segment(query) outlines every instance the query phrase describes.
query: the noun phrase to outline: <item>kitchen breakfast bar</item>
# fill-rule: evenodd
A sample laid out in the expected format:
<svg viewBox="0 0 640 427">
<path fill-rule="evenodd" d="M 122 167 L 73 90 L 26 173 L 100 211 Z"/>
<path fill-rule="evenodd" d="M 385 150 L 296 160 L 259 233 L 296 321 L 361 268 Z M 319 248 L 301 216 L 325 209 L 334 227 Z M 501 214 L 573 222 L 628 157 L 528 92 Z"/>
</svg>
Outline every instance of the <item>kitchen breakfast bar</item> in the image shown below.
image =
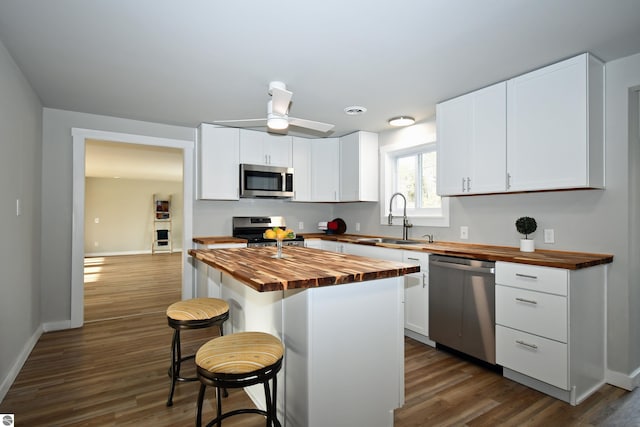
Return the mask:
<svg viewBox="0 0 640 427">
<path fill-rule="evenodd" d="M 285 347 L 285 362 L 278 376 L 278 419 L 288 427 L 393 426 L 393 411 L 404 404 L 404 282 L 402 276 L 419 271 L 419 266 L 299 247 L 286 247 L 282 258 L 274 258 L 276 247 L 257 248 L 193 249 L 188 252 L 194 259 L 208 266 L 209 289 L 217 296 L 226 300 L 230 306 L 230 319 L 225 324 L 225 334 L 246 331 L 260 331 L 270 333 L 281 339 Z M 245 389 L 252 400 L 261 408 L 265 407 L 263 390 L 259 385 Z"/>
</svg>

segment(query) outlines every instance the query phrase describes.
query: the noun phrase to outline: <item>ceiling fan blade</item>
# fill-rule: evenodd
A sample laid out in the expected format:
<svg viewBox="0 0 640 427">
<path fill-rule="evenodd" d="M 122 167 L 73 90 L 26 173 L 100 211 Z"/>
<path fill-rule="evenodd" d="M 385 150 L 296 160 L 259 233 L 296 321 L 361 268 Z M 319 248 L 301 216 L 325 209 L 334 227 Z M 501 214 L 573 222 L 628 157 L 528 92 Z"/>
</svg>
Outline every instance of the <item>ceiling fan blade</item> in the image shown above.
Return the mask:
<svg viewBox="0 0 640 427">
<path fill-rule="evenodd" d="M 267 122 L 267 118 L 261 119 L 249 119 L 227 120 L 219 120 L 213 121 L 211 123 L 225 126 L 238 127 L 257 127 L 266 126 Z"/>
<path fill-rule="evenodd" d="M 326 123 L 303 119 L 293 117 L 289 117 L 289 124 L 293 126 L 301 127 L 314 130 L 321 132 L 327 132 L 333 129 L 335 125 Z"/>
<path fill-rule="evenodd" d="M 287 114 L 292 97 L 292 92 L 281 88 L 274 87 L 271 88 L 272 98 L 272 112 L 279 115 L 283 116 Z"/>
</svg>

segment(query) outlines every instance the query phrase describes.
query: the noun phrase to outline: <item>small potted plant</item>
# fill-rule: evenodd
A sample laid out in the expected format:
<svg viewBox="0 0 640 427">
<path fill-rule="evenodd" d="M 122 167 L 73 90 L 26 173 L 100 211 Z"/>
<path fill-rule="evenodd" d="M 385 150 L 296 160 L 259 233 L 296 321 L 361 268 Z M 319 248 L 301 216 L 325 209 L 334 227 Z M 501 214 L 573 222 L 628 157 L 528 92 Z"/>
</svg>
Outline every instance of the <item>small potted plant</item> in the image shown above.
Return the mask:
<svg viewBox="0 0 640 427">
<path fill-rule="evenodd" d="M 520 251 L 525 252 L 534 252 L 535 248 L 535 241 L 532 239 L 528 239 L 528 236 L 537 230 L 537 224 L 534 218 L 529 217 L 525 217 L 521 217 L 516 220 L 515 225 L 518 232 L 525 235 L 525 238 L 520 240 Z"/>
</svg>

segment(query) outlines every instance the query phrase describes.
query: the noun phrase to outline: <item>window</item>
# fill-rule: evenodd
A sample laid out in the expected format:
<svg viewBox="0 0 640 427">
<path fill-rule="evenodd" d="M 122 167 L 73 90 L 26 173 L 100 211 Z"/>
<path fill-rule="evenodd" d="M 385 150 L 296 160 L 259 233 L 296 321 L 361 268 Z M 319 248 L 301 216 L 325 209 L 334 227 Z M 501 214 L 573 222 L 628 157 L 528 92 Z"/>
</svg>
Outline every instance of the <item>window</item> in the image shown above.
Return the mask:
<svg viewBox="0 0 640 427">
<path fill-rule="evenodd" d="M 381 205 L 381 224 L 387 224 L 388 218 L 389 201 L 394 193 L 399 192 L 406 197 L 407 207 L 407 214 L 413 224 L 423 226 L 448 226 L 448 198 L 442 198 L 436 193 L 437 173 L 437 154 L 435 141 L 418 145 L 388 146 L 383 146 L 381 150 L 383 159 L 384 201 Z M 404 208 L 404 200 L 400 197 L 395 197 L 392 208 L 394 215 L 402 215 Z"/>
</svg>

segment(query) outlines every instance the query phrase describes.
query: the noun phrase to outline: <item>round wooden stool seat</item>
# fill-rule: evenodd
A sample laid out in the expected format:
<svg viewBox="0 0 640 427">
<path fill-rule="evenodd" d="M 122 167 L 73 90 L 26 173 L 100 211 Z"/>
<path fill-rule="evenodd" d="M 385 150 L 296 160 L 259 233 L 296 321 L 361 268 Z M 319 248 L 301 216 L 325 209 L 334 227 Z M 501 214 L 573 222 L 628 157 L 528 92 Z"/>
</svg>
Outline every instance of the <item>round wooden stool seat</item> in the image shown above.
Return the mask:
<svg viewBox="0 0 640 427">
<path fill-rule="evenodd" d="M 174 329 L 172 345 L 172 359 L 170 368 L 168 373 L 171 379 L 171 386 L 169 396 L 167 402 L 167 406 L 172 406 L 172 400 L 175 389 L 176 382 L 196 381 L 198 377 L 184 377 L 180 375 L 180 370 L 182 362 L 195 358 L 195 354 L 189 355 L 183 357 L 181 353 L 180 331 L 188 329 L 198 329 L 218 326 L 220 336 L 224 336 L 223 329 L 223 324 L 229 317 L 229 304 L 224 300 L 216 298 L 195 298 L 193 299 L 179 301 L 170 305 L 166 311 L 168 325 Z"/>
<path fill-rule="evenodd" d="M 223 419 L 235 415 L 245 413 L 257 413 L 267 417 L 267 425 L 281 426 L 276 411 L 277 387 L 277 374 L 281 368 L 284 354 L 284 348 L 280 340 L 271 334 L 260 332 L 241 332 L 212 339 L 203 345 L 196 353 L 197 376 L 201 383 L 200 392 L 198 398 L 198 405 L 196 425 L 201 426 L 201 416 L 205 390 L 207 385 L 216 387 L 217 403 L 217 417 L 209 423 L 208 426 L 216 425 L 220 426 Z M 228 388 L 242 388 L 261 383 L 265 386 L 266 411 L 258 409 L 239 409 L 222 414 L 220 390 Z M 273 386 L 270 393 L 269 383 L 271 379 Z"/>
<path fill-rule="evenodd" d="M 175 321 L 196 321 L 209 320 L 229 312 L 229 304 L 224 300 L 216 298 L 194 298 L 177 302 L 170 305 L 167 309 L 166 313 L 168 318 Z"/>
</svg>

